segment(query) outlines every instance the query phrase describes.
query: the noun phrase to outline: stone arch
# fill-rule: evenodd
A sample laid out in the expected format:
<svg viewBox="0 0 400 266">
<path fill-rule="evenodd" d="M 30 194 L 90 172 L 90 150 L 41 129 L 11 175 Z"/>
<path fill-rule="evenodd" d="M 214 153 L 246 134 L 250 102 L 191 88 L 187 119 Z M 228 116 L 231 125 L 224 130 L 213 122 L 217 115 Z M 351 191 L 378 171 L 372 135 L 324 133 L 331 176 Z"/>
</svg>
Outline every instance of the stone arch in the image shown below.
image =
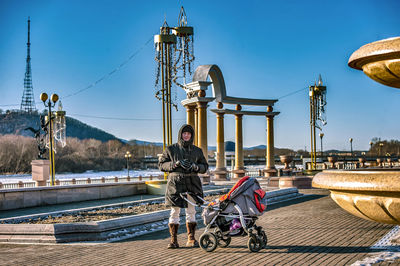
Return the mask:
<svg viewBox="0 0 400 266">
<path fill-rule="evenodd" d="M 196 68 L 196 69 L 193 76 L 193 82 L 200 81 L 207 81 L 207 77 L 209 76 L 212 82 L 213 91 L 213 95 L 215 98 L 217 102 L 222 102 L 226 97 L 226 89 L 224 79 L 222 73 L 220 69 L 217 65 L 201 65 Z"/>
</svg>

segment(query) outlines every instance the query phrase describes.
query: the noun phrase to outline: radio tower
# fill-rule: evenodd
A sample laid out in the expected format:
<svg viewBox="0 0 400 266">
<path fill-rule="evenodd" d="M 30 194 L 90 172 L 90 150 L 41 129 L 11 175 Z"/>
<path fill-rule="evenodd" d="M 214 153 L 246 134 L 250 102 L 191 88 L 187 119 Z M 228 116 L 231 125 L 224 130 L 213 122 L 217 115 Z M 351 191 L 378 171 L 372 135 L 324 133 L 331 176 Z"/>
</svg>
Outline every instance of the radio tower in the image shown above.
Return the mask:
<svg viewBox="0 0 400 266">
<path fill-rule="evenodd" d="M 24 89 L 21 103 L 20 110 L 23 111 L 30 113 L 37 110 L 35 104 L 33 91 L 32 82 L 31 66 L 30 49 L 30 17 L 28 17 L 28 37 L 27 48 L 26 69 L 24 81 Z"/>
</svg>

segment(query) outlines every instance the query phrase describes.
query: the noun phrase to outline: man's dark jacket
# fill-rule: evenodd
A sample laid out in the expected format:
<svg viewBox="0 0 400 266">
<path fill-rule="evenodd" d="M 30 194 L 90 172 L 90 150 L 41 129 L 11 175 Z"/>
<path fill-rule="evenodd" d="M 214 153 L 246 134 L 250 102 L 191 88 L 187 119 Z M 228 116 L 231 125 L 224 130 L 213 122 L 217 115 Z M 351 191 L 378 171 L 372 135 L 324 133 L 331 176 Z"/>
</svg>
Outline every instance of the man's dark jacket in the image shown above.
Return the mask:
<svg viewBox="0 0 400 266">
<path fill-rule="evenodd" d="M 183 125 L 179 131 L 178 142 L 167 147 L 159 159 L 158 166 L 161 171 L 169 173 L 165 198 L 165 202 L 167 206 L 171 206 L 183 208 L 187 208 L 187 202 L 178 195 L 184 192 L 191 192 L 203 198 L 203 191 L 201 181 L 197 174 L 198 173 L 205 173 L 209 167 L 201 149 L 193 144 L 194 131 L 191 125 Z M 197 172 L 190 170 L 185 170 L 180 166 L 176 166 L 176 161 L 188 159 L 189 161 L 198 165 L 199 169 Z M 191 139 L 188 141 L 184 141 L 181 134 L 185 131 L 191 133 Z"/>
</svg>

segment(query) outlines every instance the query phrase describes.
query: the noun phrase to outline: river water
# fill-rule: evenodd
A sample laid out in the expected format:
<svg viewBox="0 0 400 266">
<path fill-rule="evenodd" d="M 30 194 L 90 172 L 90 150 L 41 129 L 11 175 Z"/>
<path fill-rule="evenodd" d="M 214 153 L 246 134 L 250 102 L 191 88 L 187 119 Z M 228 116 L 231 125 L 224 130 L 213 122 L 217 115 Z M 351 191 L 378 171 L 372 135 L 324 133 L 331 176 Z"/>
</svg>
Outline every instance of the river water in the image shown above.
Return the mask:
<svg viewBox="0 0 400 266">
<path fill-rule="evenodd" d="M 65 179 L 80 179 L 108 177 L 124 177 L 128 176 L 128 173 L 126 169 L 119 171 L 101 171 L 97 172 L 93 171 L 89 171 L 82 173 L 66 173 L 56 174 L 55 178 L 60 180 Z M 15 183 L 21 181 L 32 181 L 32 177 L 31 174 L 17 174 L 13 175 L 0 175 L 0 183 Z M 137 176 L 147 177 L 151 175 L 155 176 L 162 175 L 162 172 L 157 169 L 147 169 L 143 170 L 129 170 L 129 176 L 132 177 L 139 177 Z M 245 167 L 254 170 L 265 168 L 265 166 L 257 165 L 250 165 Z M 209 170 L 212 171 L 215 169 L 215 166 L 211 166 Z M 282 165 L 276 165 L 276 168 L 282 168 Z M 230 170 L 230 167 L 227 168 Z"/>
<path fill-rule="evenodd" d="M 65 179 L 79 179 L 107 177 L 127 177 L 128 173 L 127 169 L 119 171 L 103 171 L 97 172 L 93 171 L 89 171 L 82 173 L 68 173 L 56 174 L 55 178 L 60 180 Z M 0 182 L 5 183 L 14 183 L 20 181 L 32 181 L 32 174 L 16 174 L 14 175 L 0 175 Z M 160 175 L 163 173 L 157 169 L 148 169 L 144 170 L 129 170 L 129 177 L 137 177 L 141 175 L 143 177 L 152 175 L 155 176 Z"/>
</svg>

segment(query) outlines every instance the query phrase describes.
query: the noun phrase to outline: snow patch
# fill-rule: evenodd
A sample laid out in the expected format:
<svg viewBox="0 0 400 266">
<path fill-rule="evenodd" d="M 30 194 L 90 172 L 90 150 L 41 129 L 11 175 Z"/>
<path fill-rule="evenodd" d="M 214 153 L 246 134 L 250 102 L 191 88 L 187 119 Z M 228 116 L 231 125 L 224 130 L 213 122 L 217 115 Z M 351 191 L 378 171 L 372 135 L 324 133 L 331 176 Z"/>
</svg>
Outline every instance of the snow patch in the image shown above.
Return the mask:
<svg viewBox="0 0 400 266">
<path fill-rule="evenodd" d="M 357 261 L 350 266 L 367 266 L 375 264 L 375 263 L 386 262 L 388 263 L 393 262 L 398 259 L 400 259 L 400 250 L 399 248 L 399 252 L 388 251 L 376 253 L 372 253 L 371 256 L 367 257 L 360 261 Z"/>
<path fill-rule="evenodd" d="M 400 226 L 396 226 L 371 247 L 371 249 L 380 249 L 385 251 L 379 252 L 371 253 L 371 255 L 367 257 L 352 264 L 352 266 L 364 266 L 376 264 L 376 263 L 385 262 L 389 263 L 394 261 L 400 259 L 400 246 L 390 241 L 397 236 L 400 232 Z"/>
</svg>

